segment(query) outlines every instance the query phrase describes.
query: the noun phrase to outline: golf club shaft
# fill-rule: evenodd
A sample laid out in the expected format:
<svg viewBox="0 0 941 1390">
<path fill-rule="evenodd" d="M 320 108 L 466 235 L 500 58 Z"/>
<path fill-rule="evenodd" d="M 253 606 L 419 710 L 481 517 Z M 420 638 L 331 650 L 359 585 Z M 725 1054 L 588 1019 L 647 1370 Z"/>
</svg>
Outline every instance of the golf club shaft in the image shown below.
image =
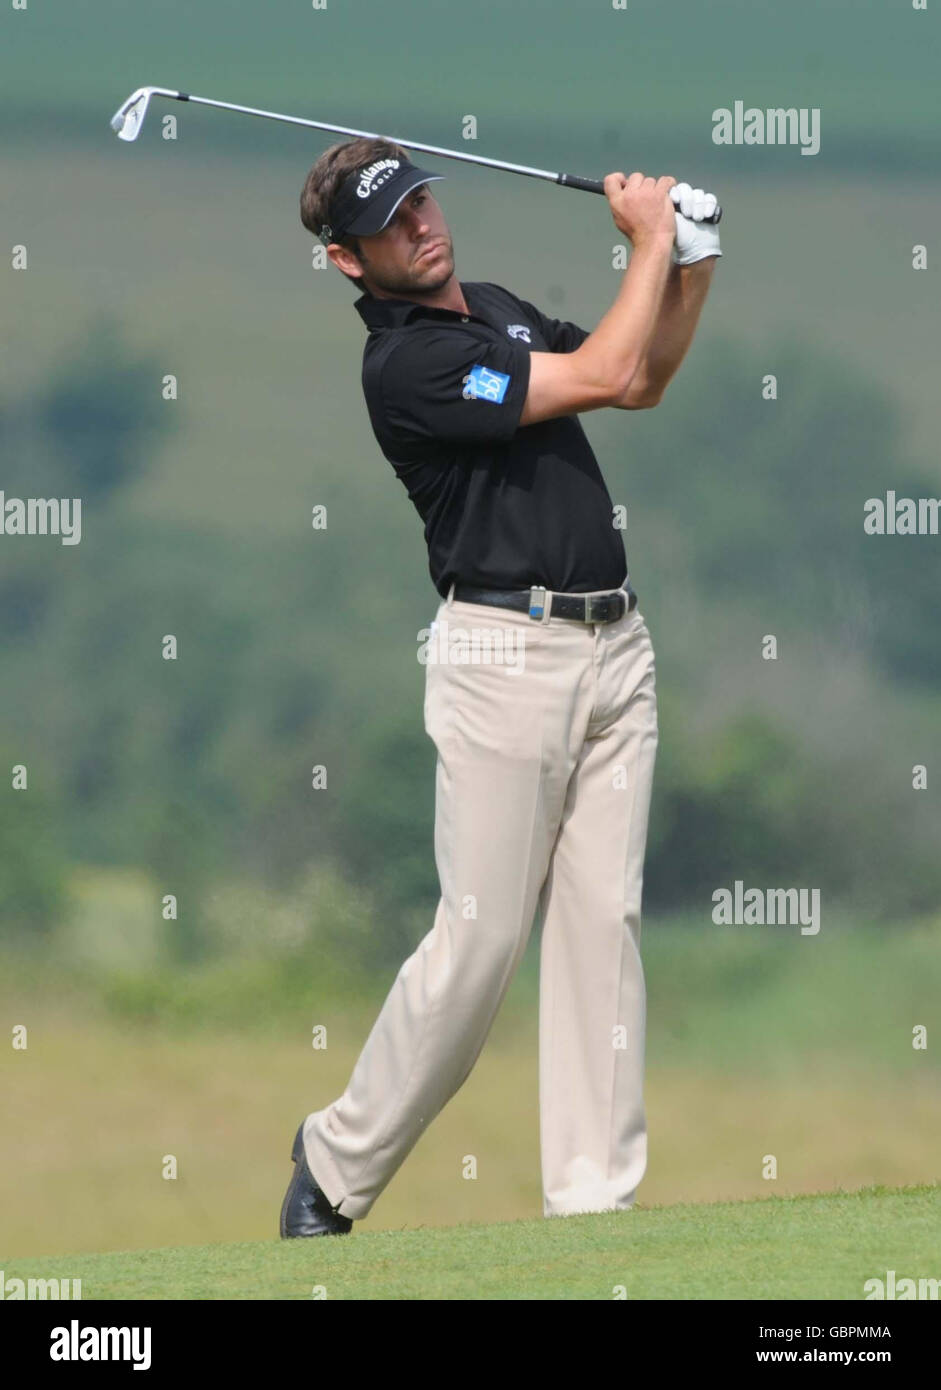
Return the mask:
<svg viewBox="0 0 941 1390">
<path fill-rule="evenodd" d="M 423 153 L 444 157 L 540 179 L 579 190 L 605 195 L 603 182 L 574 175 L 546 170 L 436 146 L 399 137 L 364 131 L 347 127 L 206 98 L 185 92 L 154 88 L 152 93 L 176 100 L 193 103 L 357 138 L 383 139 Z M 716 207 L 715 211 L 706 221 L 718 224 L 722 214 L 721 207 Z"/>
</svg>

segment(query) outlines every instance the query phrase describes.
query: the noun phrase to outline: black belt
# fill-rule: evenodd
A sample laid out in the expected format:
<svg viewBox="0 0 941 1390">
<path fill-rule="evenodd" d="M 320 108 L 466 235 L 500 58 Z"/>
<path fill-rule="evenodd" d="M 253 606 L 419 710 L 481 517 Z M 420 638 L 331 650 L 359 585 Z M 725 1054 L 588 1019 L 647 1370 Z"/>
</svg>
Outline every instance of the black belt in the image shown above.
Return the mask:
<svg viewBox="0 0 941 1390">
<path fill-rule="evenodd" d="M 537 622 L 543 618 L 547 593 L 551 593 L 551 606 L 550 617 L 559 617 L 589 623 L 610 623 L 618 620 L 637 606 L 637 595 L 629 586 L 606 593 L 591 595 L 562 593 L 535 586 L 530 589 L 507 591 L 476 588 L 457 583 L 452 596 L 457 601 L 501 607 L 526 613 Z"/>
</svg>

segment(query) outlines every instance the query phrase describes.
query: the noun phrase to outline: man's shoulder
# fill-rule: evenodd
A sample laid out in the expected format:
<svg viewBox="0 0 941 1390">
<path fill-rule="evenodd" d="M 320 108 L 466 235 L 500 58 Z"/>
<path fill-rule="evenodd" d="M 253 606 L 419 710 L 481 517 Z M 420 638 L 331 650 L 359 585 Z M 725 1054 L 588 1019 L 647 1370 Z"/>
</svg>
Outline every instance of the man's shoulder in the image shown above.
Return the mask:
<svg viewBox="0 0 941 1390">
<path fill-rule="evenodd" d="M 522 311 L 525 302 L 512 291 L 505 287 L 494 282 L 464 282 L 464 290 L 470 290 L 472 294 L 476 291 L 480 299 L 502 301 Z"/>
<path fill-rule="evenodd" d="M 363 377 L 376 382 L 392 359 L 399 363 L 413 360 L 429 350 L 453 343 L 458 328 L 466 330 L 464 324 L 446 324 L 426 319 L 388 328 L 379 334 L 371 334 L 363 347 Z"/>
<path fill-rule="evenodd" d="M 378 341 L 364 350 L 361 377 L 362 388 L 368 405 L 383 414 L 389 400 L 413 395 L 418 390 L 437 389 L 437 383 L 450 372 L 463 372 L 462 361 L 470 353 L 473 357 L 473 340 L 464 332 L 457 332 L 465 325 L 426 322 L 391 329 L 383 333 Z"/>
<path fill-rule="evenodd" d="M 449 321 L 418 317 L 409 322 L 385 327 L 381 332 L 369 334 L 363 348 L 363 384 L 376 384 L 394 358 L 396 367 L 411 366 L 430 350 L 446 349 L 459 356 L 467 345 L 480 341 L 481 325 L 455 318 Z M 462 289 L 474 299 L 492 310 L 501 302 L 502 307 L 519 306 L 519 301 L 502 287 L 486 282 L 461 281 Z M 488 326 L 485 331 L 488 336 L 493 330 Z"/>
<path fill-rule="evenodd" d="M 553 320 L 535 304 L 526 300 L 504 286 L 491 282 L 480 282 L 476 285 L 482 305 L 499 314 L 505 314 L 508 319 L 515 319 L 519 322 L 509 322 L 506 326 L 511 337 L 518 337 L 525 341 L 530 341 L 524 332 L 513 332 L 529 328 L 545 336 L 553 324 Z M 475 287 L 470 285 L 472 292 Z"/>
</svg>

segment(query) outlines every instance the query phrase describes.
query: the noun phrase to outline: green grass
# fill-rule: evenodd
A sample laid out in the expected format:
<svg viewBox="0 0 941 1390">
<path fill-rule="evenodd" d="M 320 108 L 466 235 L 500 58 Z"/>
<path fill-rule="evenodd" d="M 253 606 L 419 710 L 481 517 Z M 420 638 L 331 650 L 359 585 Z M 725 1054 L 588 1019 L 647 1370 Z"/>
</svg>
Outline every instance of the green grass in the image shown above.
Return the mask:
<svg viewBox="0 0 941 1390">
<path fill-rule="evenodd" d="M 224 1244 L 6 1262 L 5 1277 L 81 1278 L 86 1299 L 381 1299 L 404 1300 L 553 1299 L 608 1300 L 619 1296 L 631 1299 L 861 1299 L 865 1281 L 894 1269 L 899 1277 L 939 1277 L 941 1186 L 898 1188 L 874 1187 L 857 1192 L 769 1198 L 745 1202 L 674 1206 L 562 1218 L 369 1233 L 310 1241 Z"/>
</svg>

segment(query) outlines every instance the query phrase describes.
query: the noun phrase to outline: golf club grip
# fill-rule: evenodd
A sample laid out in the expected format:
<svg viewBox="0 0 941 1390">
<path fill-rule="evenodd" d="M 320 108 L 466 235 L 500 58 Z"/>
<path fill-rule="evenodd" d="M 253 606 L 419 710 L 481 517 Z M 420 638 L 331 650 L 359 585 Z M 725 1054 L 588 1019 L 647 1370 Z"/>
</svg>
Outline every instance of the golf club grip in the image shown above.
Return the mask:
<svg viewBox="0 0 941 1390">
<path fill-rule="evenodd" d="M 561 173 L 556 177 L 559 184 L 579 190 L 591 192 L 604 195 L 605 191 L 603 182 L 565 173 Z M 702 220 L 714 225 L 720 222 L 722 215 L 722 208 L 718 205 L 712 215 Z"/>
</svg>

